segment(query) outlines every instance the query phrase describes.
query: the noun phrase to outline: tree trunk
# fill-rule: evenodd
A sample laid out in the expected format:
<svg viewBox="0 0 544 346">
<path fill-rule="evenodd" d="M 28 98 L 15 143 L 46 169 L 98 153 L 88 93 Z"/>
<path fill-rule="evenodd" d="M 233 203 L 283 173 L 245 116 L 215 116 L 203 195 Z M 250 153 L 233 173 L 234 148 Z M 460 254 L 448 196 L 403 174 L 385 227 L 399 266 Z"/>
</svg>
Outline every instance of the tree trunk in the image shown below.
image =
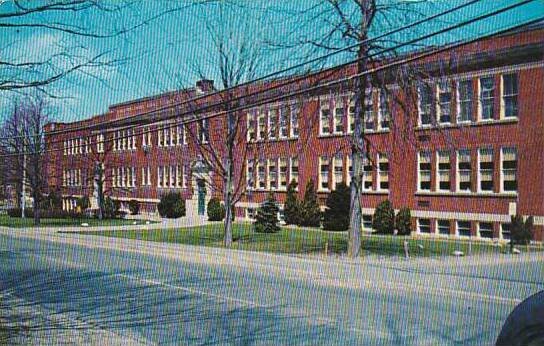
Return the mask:
<svg viewBox="0 0 544 346">
<path fill-rule="evenodd" d="M 224 181 L 224 202 L 225 206 L 224 235 L 224 243 L 225 247 L 230 248 L 233 242 L 232 225 L 232 212 L 233 214 L 232 205 L 232 170 L 231 168 L 232 164 L 232 160 L 229 158 L 226 166 L 227 170 L 226 175 Z"/>
<path fill-rule="evenodd" d="M 362 192 L 362 179 L 363 169 L 362 169 L 364 153 L 364 119 L 365 97 L 367 85 L 367 76 L 356 77 L 355 88 L 355 113 L 354 130 L 352 140 L 352 173 L 350 191 L 350 226 L 348 232 L 348 257 L 353 258 L 358 257 L 360 252 L 361 244 L 362 214 L 361 202 Z M 363 73 L 366 69 L 366 48 L 363 44 L 358 51 L 357 73 Z"/>
<path fill-rule="evenodd" d="M 39 206 L 40 202 L 39 193 L 33 193 L 33 217 L 35 227 L 40 225 L 40 213 Z"/>
</svg>

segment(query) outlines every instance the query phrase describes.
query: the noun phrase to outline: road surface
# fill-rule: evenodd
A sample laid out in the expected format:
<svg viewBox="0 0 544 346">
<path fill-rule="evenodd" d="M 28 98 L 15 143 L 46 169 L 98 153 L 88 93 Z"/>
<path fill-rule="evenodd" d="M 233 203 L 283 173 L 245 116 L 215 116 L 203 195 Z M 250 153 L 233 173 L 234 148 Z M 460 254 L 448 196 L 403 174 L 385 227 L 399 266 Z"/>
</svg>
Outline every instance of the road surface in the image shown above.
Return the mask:
<svg viewBox="0 0 544 346">
<path fill-rule="evenodd" d="M 544 262 L 542 254 L 506 255 L 483 257 L 409 260 L 372 257 L 350 262 L 345 259 L 283 256 L 100 237 L 33 231 L 0 229 L 0 342 L 36 344 L 135 344 L 150 345 L 185 344 L 213 345 L 348 344 L 404 344 L 409 345 L 492 344 L 509 312 L 527 296 L 544 289 Z"/>
</svg>

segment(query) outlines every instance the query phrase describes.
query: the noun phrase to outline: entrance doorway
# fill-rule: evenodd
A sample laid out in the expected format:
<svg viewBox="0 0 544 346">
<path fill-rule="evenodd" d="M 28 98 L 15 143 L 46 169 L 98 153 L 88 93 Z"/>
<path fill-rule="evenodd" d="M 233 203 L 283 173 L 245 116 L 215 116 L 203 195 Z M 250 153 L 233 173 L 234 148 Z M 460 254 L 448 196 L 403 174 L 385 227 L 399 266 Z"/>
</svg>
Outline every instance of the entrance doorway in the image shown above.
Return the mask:
<svg viewBox="0 0 544 346">
<path fill-rule="evenodd" d="M 202 178 L 197 181 L 198 193 L 198 215 L 203 216 L 205 215 L 205 207 L 206 189 L 205 182 Z"/>
</svg>

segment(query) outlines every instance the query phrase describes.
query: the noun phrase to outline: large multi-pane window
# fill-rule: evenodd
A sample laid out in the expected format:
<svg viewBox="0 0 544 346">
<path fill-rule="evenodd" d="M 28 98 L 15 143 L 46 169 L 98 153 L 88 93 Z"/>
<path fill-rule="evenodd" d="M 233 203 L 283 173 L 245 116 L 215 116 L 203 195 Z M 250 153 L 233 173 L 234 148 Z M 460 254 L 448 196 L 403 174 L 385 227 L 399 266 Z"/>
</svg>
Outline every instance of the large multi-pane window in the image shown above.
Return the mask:
<svg viewBox="0 0 544 346">
<path fill-rule="evenodd" d="M 299 135 L 299 115 L 300 109 L 298 105 L 293 103 L 291 106 L 290 113 L 290 133 L 291 137 L 298 137 Z"/>
<path fill-rule="evenodd" d="M 442 191 L 450 191 L 451 187 L 451 181 L 450 174 L 451 170 L 450 153 L 449 151 L 439 151 L 437 154 L 437 163 L 438 167 L 437 172 L 437 190 Z"/>
<path fill-rule="evenodd" d="M 345 113 L 343 100 L 341 98 L 337 98 L 335 102 L 334 115 L 334 133 L 340 134 L 344 132 L 344 121 Z"/>
<path fill-rule="evenodd" d="M 102 134 L 98 134 L 96 138 L 97 153 L 103 153 L 104 151 L 104 135 Z"/>
<path fill-rule="evenodd" d="M 266 188 L 266 162 L 263 160 L 259 160 L 257 164 L 257 188 L 263 190 Z"/>
<path fill-rule="evenodd" d="M 507 74 L 502 76 L 502 116 L 505 118 L 514 118 L 518 116 L 518 81 L 517 74 Z"/>
<path fill-rule="evenodd" d="M 277 159 L 271 159 L 269 160 L 268 161 L 268 189 L 275 190 L 277 189 L 278 183 Z"/>
<path fill-rule="evenodd" d="M 277 138 L 278 118 L 278 108 L 269 108 L 268 125 L 269 139 L 273 140 Z"/>
<path fill-rule="evenodd" d="M 258 125 L 257 123 L 258 128 L 257 137 L 258 140 L 262 140 L 266 139 L 266 115 L 264 112 L 264 110 L 260 109 L 258 115 L 257 114 L 257 119 Z"/>
<path fill-rule="evenodd" d="M 433 98 L 432 94 L 432 88 L 430 84 L 424 83 L 419 86 L 418 89 L 419 116 L 419 124 L 423 126 L 427 126 L 432 124 L 432 103 Z"/>
<path fill-rule="evenodd" d="M 437 219 L 436 224 L 437 233 L 441 235 L 449 235 L 450 233 L 450 220 L 438 220 Z"/>
<path fill-rule="evenodd" d="M 373 99 L 373 92 L 372 90 L 365 92 L 364 107 L 364 118 L 365 130 L 369 130 L 370 131 L 375 130 L 376 125 L 375 122 L 374 110 Z"/>
<path fill-rule="evenodd" d="M 437 85 L 438 105 L 437 109 L 438 113 L 438 119 L 439 123 L 443 124 L 447 124 L 451 123 L 451 110 L 452 92 L 451 87 L 449 81 L 445 80 L 446 81 L 440 81 Z"/>
<path fill-rule="evenodd" d="M 336 188 L 336 185 L 343 183 L 344 179 L 343 178 L 343 157 L 340 155 L 338 155 L 334 157 L 333 168 L 334 166 L 334 171 L 333 180 L 334 178 L 333 188 Z"/>
<path fill-rule="evenodd" d="M 323 190 L 325 191 L 329 190 L 329 179 L 330 165 L 329 158 L 326 156 L 323 156 L 319 157 L 319 190 Z"/>
<path fill-rule="evenodd" d="M 378 112 L 379 118 L 379 128 L 383 130 L 389 129 L 391 116 L 390 105 L 391 104 L 390 100 L 390 96 L 386 89 L 381 88 L 380 92 L 379 113 Z"/>
<path fill-rule="evenodd" d="M 479 170 L 478 174 L 479 182 L 479 192 L 492 192 L 494 185 L 493 179 L 494 173 L 494 168 L 493 155 L 494 153 L 492 148 L 484 148 L 479 150 Z"/>
<path fill-rule="evenodd" d="M 506 147 L 501 149 L 501 186 L 503 192 L 513 192 L 517 191 L 518 182 L 517 177 L 517 149 L 514 147 Z"/>
<path fill-rule="evenodd" d="M 250 159 L 251 160 L 247 160 L 246 171 L 246 186 L 248 190 L 251 190 L 255 188 L 254 173 L 254 169 L 255 161 Z"/>
<path fill-rule="evenodd" d="M 355 126 L 355 101 L 354 97 L 350 97 L 349 101 L 348 110 L 348 133 L 353 133 Z"/>
<path fill-rule="evenodd" d="M 283 139 L 288 137 L 288 122 L 289 118 L 288 109 L 286 105 L 280 107 L 279 112 L 279 138 Z"/>
<path fill-rule="evenodd" d="M 199 142 L 203 144 L 205 144 L 209 142 L 209 123 L 208 119 L 201 119 L 198 123 L 198 134 Z"/>
<path fill-rule="evenodd" d="M 493 223 L 489 222 L 479 222 L 478 225 L 478 236 L 481 238 L 485 238 L 489 239 L 493 238 Z"/>
<path fill-rule="evenodd" d="M 291 158 L 290 159 L 290 176 L 289 180 L 290 182 L 293 181 L 297 183 L 298 185 L 299 169 L 299 161 L 297 157 L 293 157 Z"/>
<path fill-rule="evenodd" d="M 458 98 L 458 112 L 457 121 L 458 123 L 469 122 L 473 121 L 473 91 L 472 80 L 463 80 L 458 82 L 457 86 Z"/>
<path fill-rule="evenodd" d="M 151 184 L 151 175 L 150 166 L 145 166 L 147 167 L 141 167 L 141 185 L 144 186 L 150 186 Z"/>
<path fill-rule="evenodd" d="M 494 100 L 495 82 L 494 77 L 490 76 L 491 77 L 483 77 L 479 79 L 479 91 L 480 93 L 479 98 L 479 102 L 480 120 L 489 120 L 493 119 Z"/>
<path fill-rule="evenodd" d="M 256 133 L 255 118 L 255 114 L 251 111 L 247 113 L 247 140 L 248 142 L 252 141 L 256 139 Z"/>
<path fill-rule="evenodd" d="M 500 235 L 501 239 L 508 240 L 510 240 L 511 236 L 511 223 L 501 223 L 500 226 L 501 227 L 500 232 L 501 232 Z"/>
<path fill-rule="evenodd" d="M 368 190 L 366 191 L 372 190 L 373 186 L 373 179 L 372 175 L 373 171 L 373 166 L 372 162 L 366 154 L 363 158 L 363 190 Z"/>
<path fill-rule="evenodd" d="M 456 226 L 456 232 L 458 236 L 463 237 L 470 237 L 471 235 L 471 225 L 470 221 L 457 221 Z"/>
<path fill-rule="evenodd" d="M 418 233 L 426 234 L 430 234 L 431 232 L 431 223 L 430 219 L 424 218 L 418 218 L 417 221 L 417 227 Z"/>
<path fill-rule="evenodd" d="M 419 152 L 418 157 L 418 177 L 419 183 L 418 190 L 423 191 L 431 191 L 431 152 L 427 151 L 422 151 L 424 152 Z"/>
<path fill-rule="evenodd" d="M 288 160 L 285 158 L 280 158 L 279 161 L 279 189 L 282 190 L 286 190 L 288 183 L 287 179 L 288 169 Z"/>
<path fill-rule="evenodd" d="M 378 155 L 378 172 L 377 176 L 379 180 L 378 185 L 379 189 L 382 190 L 388 190 L 389 188 L 389 162 L 386 154 L 382 153 L 381 153 L 379 154 Z"/>
<path fill-rule="evenodd" d="M 472 191 L 471 177 L 472 173 L 472 168 L 470 150 L 459 150 L 457 157 L 457 170 L 458 174 L 457 185 L 457 191 Z"/>
<path fill-rule="evenodd" d="M 321 101 L 320 106 L 320 135 L 326 135 L 330 134 L 330 108 L 329 99 Z"/>
</svg>

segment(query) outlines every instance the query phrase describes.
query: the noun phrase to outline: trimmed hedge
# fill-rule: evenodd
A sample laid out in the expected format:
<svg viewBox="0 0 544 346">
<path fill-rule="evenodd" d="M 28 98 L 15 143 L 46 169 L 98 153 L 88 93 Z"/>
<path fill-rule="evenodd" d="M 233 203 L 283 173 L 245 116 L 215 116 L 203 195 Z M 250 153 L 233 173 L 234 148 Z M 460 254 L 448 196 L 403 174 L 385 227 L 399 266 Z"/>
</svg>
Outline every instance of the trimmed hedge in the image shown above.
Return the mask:
<svg viewBox="0 0 544 346">
<path fill-rule="evenodd" d="M 140 210 L 140 205 L 139 201 L 133 199 L 129 201 L 129 208 L 131 215 L 138 215 Z"/>
<path fill-rule="evenodd" d="M 76 219 L 85 218 L 84 214 L 75 211 L 53 210 L 40 210 L 40 218 L 69 218 Z M 21 217 L 21 212 L 22 212 L 21 208 L 13 208 L 6 211 L 10 217 L 19 218 Z M 25 209 L 25 217 L 29 218 L 33 218 L 34 214 L 32 209 Z"/>
<path fill-rule="evenodd" d="M 169 192 L 161 197 L 161 199 L 157 207 L 159 213 L 161 217 L 170 218 L 178 218 L 186 215 L 186 211 L 185 200 L 183 200 L 180 193 L 174 192 Z"/>
<path fill-rule="evenodd" d="M 226 212 L 225 207 L 220 203 L 219 199 L 215 198 L 211 198 L 209 202 L 208 203 L 207 208 L 208 220 L 211 221 L 221 221 L 225 218 Z"/>
</svg>

